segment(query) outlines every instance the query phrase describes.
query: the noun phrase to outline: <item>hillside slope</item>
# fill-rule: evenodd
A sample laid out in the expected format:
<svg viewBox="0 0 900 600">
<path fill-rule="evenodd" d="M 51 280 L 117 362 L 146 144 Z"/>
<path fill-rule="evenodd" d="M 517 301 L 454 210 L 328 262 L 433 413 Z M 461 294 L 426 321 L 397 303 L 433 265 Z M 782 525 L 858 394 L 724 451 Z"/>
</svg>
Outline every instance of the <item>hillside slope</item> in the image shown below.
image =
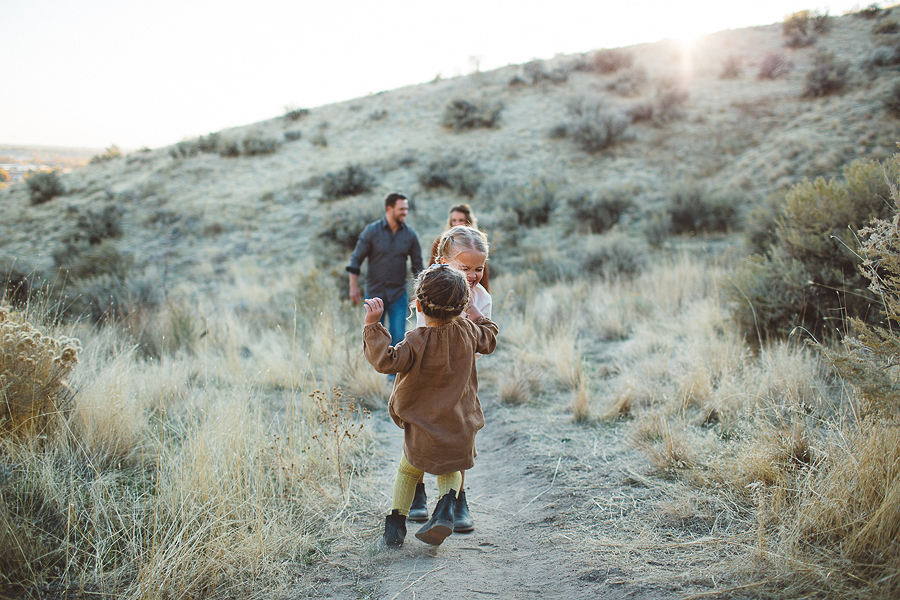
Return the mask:
<svg viewBox="0 0 900 600">
<path fill-rule="evenodd" d="M 123 212 L 120 248 L 137 256 L 137 265 L 163 268 L 170 281 L 207 282 L 247 269 L 248 262 L 268 271 L 299 264 L 329 266 L 344 260 L 349 250 L 312 240 L 340 214 L 352 215 L 351 229 L 378 215 L 380 198 L 387 190 L 402 190 L 414 197 L 412 223 L 426 240 L 438 233 L 450 203 L 469 199 L 446 188 L 426 189 L 419 180 L 431 160 L 454 156 L 483 181 L 471 202 L 495 242 L 522 233 L 498 200 L 505 188 L 542 178 L 563 190 L 557 197 L 553 222 L 565 221 L 564 199 L 580 191 L 617 190 L 635 199 L 638 209 L 628 220 L 638 232 L 677 186 L 698 182 L 744 210 L 805 177 L 834 176 L 855 159 L 890 157 L 900 136 L 900 122 L 886 113 L 882 99 L 897 79 L 897 65 L 871 66 L 873 56 L 895 53 L 898 35 L 874 35 L 873 20 L 850 15 L 832 19 L 832 27 L 808 47 L 787 48 L 781 24 L 716 33 L 687 48 L 669 40 L 620 50 L 634 60 L 607 74 L 584 69 L 596 55 L 570 56 L 414 86 L 313 109 L 296 120 L 282 117 L 220 132 L 218 142 L 256 140 L 277 148 L 274 153 L 232 157 L 209 151 L 175 159 L 176 147 L 147 150 L 84 168 L 64 177 L 65 195 L 32 207 L 24 183 L 0 191 L 0 255 L 26 269 L 46 270 L 53 266 L 52 254 L 78 215 L 115 205 Z M 550 132 L 572 117 L 567 107 L 592 103 L 633 116 L 623 141 L 593 155 L 582 150 L 572 140 Z M 850 66 L 845 91 L 820 98 L 800 98 L 816 53 L 824 49 Z M 502 104 L 498 127 L 456 132 L 441 125 L 448 103 L 456 99 Z M 321 202 L 323 178 L 353 163 L 375 178 L 371 191 L 355 198 Z M 775 52 L 794 66 L 775 80 L 757 78 L 764 61 Z M 727 63 L 734 67 L 730 78 L 721 77 Z M 181 145 L 197 149 L 198 139 Z"/>
</svg>

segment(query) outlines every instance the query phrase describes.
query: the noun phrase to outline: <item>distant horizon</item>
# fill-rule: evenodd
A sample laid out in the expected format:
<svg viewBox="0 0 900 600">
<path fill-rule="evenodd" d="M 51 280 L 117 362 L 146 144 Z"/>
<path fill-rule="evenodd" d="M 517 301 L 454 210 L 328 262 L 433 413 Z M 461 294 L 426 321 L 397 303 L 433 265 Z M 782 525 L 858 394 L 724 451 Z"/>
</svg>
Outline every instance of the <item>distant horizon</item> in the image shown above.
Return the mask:
<svg viewBox="0 0 900 600">
<path fill-rule="evenodd" d="M 423 5 L 412 0 L 387 0 L 377 6 L 355 0 L 337 0 L 327 5 L 256 0 L 251 9 L 237 0 L 183 4 L 174 0 L 141 1 L 89 0 L 74 5 L 63 0 L 43 0 L 6 6 L 0 52 L 20 67 L 0 98 L 0 112 L 9 122 L 2 126 L 3 146 L 102 149 L 115 145 L 126 151 L 169 146 L 185 139 L 279 117 L 287 106 L 314 108 L 425 83 L 439 76 L 447 79 L 551 57 L 693 37 L 729 30 L 771 25 L 802 9 L 838 16 L 861 8 L 860 2 L 837 1 L 814 7 L 798 0 L 766 0 L 723 7 L 718 0 L 699 0 L 688 7 L 673 6 L 662 0 L 648 0 L 636 16 L 632 6 L 619 3 L 601 5 L 587 0 L 559 0 L 553 5 L 513 5 L 507 1 L 460 0 L 451 7 Z M 44 65 L 57 65 L 66 56 L 72 65 L 48 70 Z"/>
</svg>

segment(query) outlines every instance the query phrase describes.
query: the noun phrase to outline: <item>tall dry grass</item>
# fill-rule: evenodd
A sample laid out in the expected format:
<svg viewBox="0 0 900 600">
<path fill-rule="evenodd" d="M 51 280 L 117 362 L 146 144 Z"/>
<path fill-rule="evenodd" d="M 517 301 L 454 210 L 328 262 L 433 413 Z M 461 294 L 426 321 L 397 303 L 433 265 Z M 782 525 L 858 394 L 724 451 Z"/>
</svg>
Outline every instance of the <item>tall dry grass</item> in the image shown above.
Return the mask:
<svg viewBox="0 0 900 600">
<path fill-rule="evenodd" d="M 27 437 L 3 435 L 0 456 L 0 583 L 36 589 L 79 590 L 141 598 L 216 596 L 274 598 L 295 584 L 302 572 L 369 504 L 353 491 L 364 467 L 357 455 L 365 450 L 370 433 L 354 399 L 337 388 L 346 378 L 341 361 L 359 341 L 358 314 L 325 294 L 302 294 L 295 279 L 282 278 L 274 281 L 240 282 L 231 291 L 250 302 L 235 303 L 226 293 L 215 299 L 172 293 L 168 303 L 141 325 L 133 321 L 98 329 L 79 324 L 66 333 L 81 340 L 78 366 L 67 379 L 72 399 L 65 411 L 52 410 L 53 427 Z M 62 336 L 52 324 L 33 324 L 48 339 Z M 368 402 L 385 402 L 375 392 Z M 154 348 L 148 356 L 141 341 Z"/>
</svg>

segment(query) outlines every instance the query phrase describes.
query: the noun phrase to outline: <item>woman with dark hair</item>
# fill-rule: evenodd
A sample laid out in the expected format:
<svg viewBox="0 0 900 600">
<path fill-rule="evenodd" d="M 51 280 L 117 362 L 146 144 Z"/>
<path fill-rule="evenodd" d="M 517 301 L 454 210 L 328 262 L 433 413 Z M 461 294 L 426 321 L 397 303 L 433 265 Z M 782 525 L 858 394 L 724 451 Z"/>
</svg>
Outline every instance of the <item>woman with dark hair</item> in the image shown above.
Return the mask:
<svg viewBox="0 0 900 600">
<path fill-rule="evenodd" d="M 448 220 L 445 231 L 457 226 L 465 226 L 477 229 L 477 219 L 474 214 L 470 205 L 466 203 L 462 203 L 450 207 Z M 443 233 L 434 242 L 431 249 L 431 255 L 429 265 L 435 264 L 438 259 L 438 249 Z M 489 291 L 489 278 L 488 267 L 485 263 L 483 274 L 480 283 L 485 289 L 485 291 Z"/>
</svg>

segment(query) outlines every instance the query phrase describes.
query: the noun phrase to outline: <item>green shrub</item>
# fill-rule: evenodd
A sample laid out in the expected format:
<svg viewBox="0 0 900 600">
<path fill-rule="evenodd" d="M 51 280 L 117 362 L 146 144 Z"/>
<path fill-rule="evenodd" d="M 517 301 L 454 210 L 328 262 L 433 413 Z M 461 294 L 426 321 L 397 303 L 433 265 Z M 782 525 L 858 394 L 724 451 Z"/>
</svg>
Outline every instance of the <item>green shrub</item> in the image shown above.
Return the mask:
<svg viewBox="0 0 900 600">
<path fill-rule="evenodd" d="M 793 69 L 793 62 L 783 54 L 778 52 L 769 52 L 764 57 L 761 63 L 757 76 L 758 79 L 765 79 L 772 80 L 785 75 Z"/>
<path fill-rule="evenodd" d="M 551 215 L 558 203 L 558 196 L 561 185 L 540 176 L 532 180 L 529 185 L 514 186 L 503 189 L 498 200 L 500 208 L 508 210 L 515 214 L 518 224 L 528 227 L 544 225 L 549 223 Z"/>
<path fill-rule="evenodd" d="M 700 186 L 692 185 L 683 185 L 674 189 L 666 205 L 666 209 L 671 225 L 671 232 L 675 234 L 725 232 L 734 228 L 737 216 L 737 210 L 734 202 L 728 198 L 714 197 L 710 198 L 709 192 Z"/>
<path fill-rule="evenodd" d="M 749 336 L 786 336 L 797 326 L 801 326 L 815 336 L 830 335 L 844 326 L 845 315 L 865 315 L 866 320 L 879 318 L 880 310 L 859 271 L 860 259 L 857 250 L 858 231 L 874 218 L 882 218 L 892 210 L 886 199 L 891 195 L 884 174 L 885 167 L 892 182 L 896 180 L 899 170 L 895 160 L 886 165 L 873 161 L 858 161 L 845 168 L 842 179 L 827 181 L 821 178 L 797 184 L 785 195 L 777 217 L 776 239 L 766 256 L 759 256 L 740 269 L 736 279 L 739 284 L 733 294 L 736 321 Z"/>
<path fill-rule="evenodd" d="M 31 204 L 36 205 L 45 203 L 56 197 L 65 193 L 64 187 L 57 171 L 39 171 L 27 177 L 26 182 L 29 191 Z"/>
<path fill-rule="evenodd" d="M 99 274 L 73 281 L 65 291 L 66 298 L 63 315 L 70 320 L 86 319 L 95 324 L 99 324 L 124 320 L 140 310 L 152 309 L 158 306 L 160 299 L 159 287 L 141 279 L 125 279 L 113 274 Z"/>
<path fill-rule="evenodd" d="M 56 267 L 66 272 L 65 279 L 84 279 L 100 276 L 111 276 L 124 281 L 128 276 L 134 263 L 134 256 L 120 252 L 114 242 L 103 239 L 100 243 L 92 245 L 85 240 L 66 240 L 59 248 L 52 253 Z"/>
<path fill-rule="evenodd" d="M 290 130 L 285 132 L 284 133 L 284 137 L 286 141 L 291 142 L 301 140 L 303 135 L 301 130 Z"/>
<path fill-rule="evenodd" d="M 368 224 L 377 220 L 383 216 L 383 211 L 377 200 L 367 196 L 360 196 L 335 202 L 331 207 L 320 229 L 318 236 L 326 240 L 333 242 L 343 249 L 352 250 L 355 246 L 361 232 Z"/>
<path fill-rule="evenodd" d="M 900 82 L 896 82 L 889 92 L 883 97 L 883 104 L 887 112 L 894 117 L 900 117 Z"/>
<path fill-rule="evenodd" d="M 454 99 L 449 102 L 445 110 L 442 120 L 442 125 L 457 132 L 479 128 L 494 128 L 498 126 L 500 116 L 503 106 L 501 102 L 491 102 L 485 99 L 475 102 L 462 99 Z"/>
<path fill-rule="evenodd" d="M 618 223 L 622 215 L 634 208 L 633 191 L 622 189 L 620 190 L 607 190 L 597 193 L 593 193 L 586 191 L 576 193 L 568 197 L 567 202 L 570 218 L 577 228 L 586 230 L 590 233 L 600 234 L 610 229 Z"/>
<path fill-rule="evenodd" d="M 837 60 L 832 52 L 818 52 L 814 58 L 813 67 L 805 74 L 804 87 L 802 97 L 809 98 L 826 96 L 840 91 L 846 86 L 848 79 L 849 63 Z"/>
<path fill-rule="evenodd" d="M 425 189 L 448 188 L 461 195 L 471 197 L 475 195 L 484 179 L 484 174 L 474 161 L 465 161 L 458 155 L 449 155 L 431 160 L 418 175 L 419 182 Z"/>
<path fill-rule="evenodd" d="M 351 164 L 338 171 L 326 173 L 322 180 L 322 201 L 331 201 L 351 196 L 355 196 L 369 192 L 376 183 L 376 178 L 358 164 Z"/>
</svg>

